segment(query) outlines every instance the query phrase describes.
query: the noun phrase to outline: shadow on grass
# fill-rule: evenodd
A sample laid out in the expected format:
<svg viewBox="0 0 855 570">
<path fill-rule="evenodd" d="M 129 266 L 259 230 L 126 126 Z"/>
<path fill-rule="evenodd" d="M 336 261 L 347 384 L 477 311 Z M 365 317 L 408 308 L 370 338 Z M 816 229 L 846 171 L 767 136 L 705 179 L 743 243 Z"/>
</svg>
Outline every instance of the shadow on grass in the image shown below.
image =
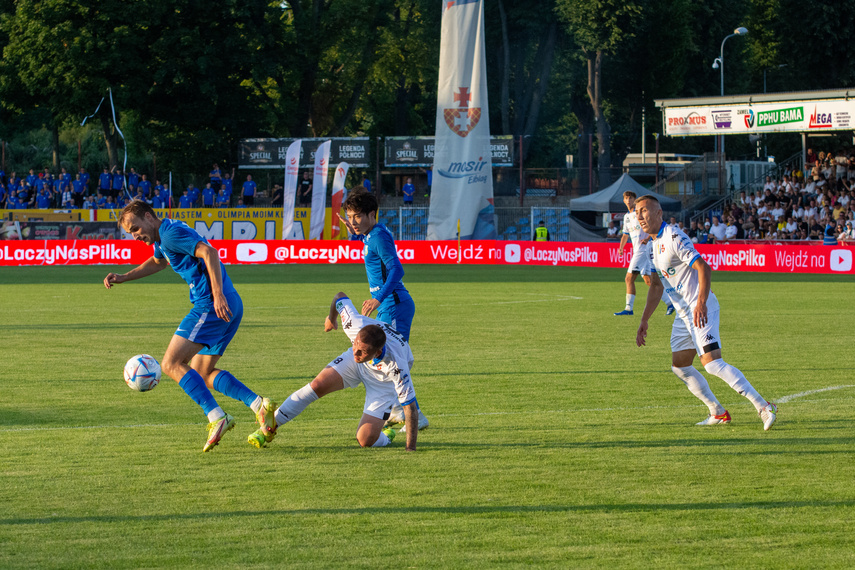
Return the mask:
<svg viewBox="0 0 855 570">
<path fill-rule="evenodd" d="M 283 516 L 398 515 L 425 515 L 429 514 L 450 515 L 493 515 L 551 513 L 648 513 L 676 511 L 709 511 L 820 508 L 838 508 L 855 506 L 855 500 L 839 500 L 835 501 L 773 501 L 706 503 L 635 503 L 600 505 L 591 504 L 577 505 L 538 505 L 419 507 L 389 507 L 285 509 L 273 510 L 185 513 L 150 515 L 59 516 L 53 517 L 0 519 L 0 526 L 96 523 L 130 523 L 184 520 L 199 520 L 221 517 L 225 518 Z"/>
</svg>

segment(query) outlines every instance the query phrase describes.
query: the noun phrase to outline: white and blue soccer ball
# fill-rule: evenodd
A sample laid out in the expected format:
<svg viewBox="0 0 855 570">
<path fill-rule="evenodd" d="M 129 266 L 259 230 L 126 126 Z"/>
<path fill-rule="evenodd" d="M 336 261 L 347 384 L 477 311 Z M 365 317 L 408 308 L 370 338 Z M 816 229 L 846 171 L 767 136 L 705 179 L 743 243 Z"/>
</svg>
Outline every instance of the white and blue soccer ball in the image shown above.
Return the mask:
<svg viewBox="0 0 855 570">
<path fill-rule="evenodd" d="M 124 368 L 124 378 L 128 386 L 135 391 L 143 392 L 151 390 L 157 386 L 161 377 L 161 368 L 156 359 L 149 355 L 145 354 L 139 354 L 129 359 Z"/>
</svg>

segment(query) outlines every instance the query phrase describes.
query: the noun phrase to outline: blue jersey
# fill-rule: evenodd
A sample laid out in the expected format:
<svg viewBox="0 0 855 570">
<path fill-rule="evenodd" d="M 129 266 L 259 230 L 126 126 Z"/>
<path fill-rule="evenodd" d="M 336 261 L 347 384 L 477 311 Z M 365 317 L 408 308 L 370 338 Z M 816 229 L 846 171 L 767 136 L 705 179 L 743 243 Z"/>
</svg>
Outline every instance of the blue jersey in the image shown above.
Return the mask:
<svg viewBox="0 0 855 570">
<path fill-rule="evenodd" d="M 154 244 L 154 257 L 158 259 L 166 258 L 175 272 L 190 286 L 190 301 L 198 308 L 213 307 L 213 301 L 209 274 L 208 269 L 202 259 L 195 257 L 195 251 L 199 242 L 208 243 L 206 239 L 189 227 L 185 222 L 168 219 L 163 219 L 159 231 L 160 240 Z M 219 261 L 219 267 L 222 277 L 224 295 L 237 294 L 223 264 Z"/>
<path fill-rule="evenodd" d="M 377 224 L 364 236 L 358 236 L 364 242 L 364 258 L 371 296 L 382 304 L 398 303 L 401 297 L 410 298 L 409 293 L 401 280 L 404 275 L 404 270 L 398 258 L 393 236 L 389 230 L 382 224 Z"/>
</svg>

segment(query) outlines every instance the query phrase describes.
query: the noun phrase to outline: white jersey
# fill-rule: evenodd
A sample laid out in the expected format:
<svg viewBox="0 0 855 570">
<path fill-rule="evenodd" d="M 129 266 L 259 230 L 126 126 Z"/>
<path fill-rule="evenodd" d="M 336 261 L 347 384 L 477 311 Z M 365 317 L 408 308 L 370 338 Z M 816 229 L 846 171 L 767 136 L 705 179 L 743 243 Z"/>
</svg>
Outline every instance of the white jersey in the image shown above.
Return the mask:
<svg viewBox="0 0 855 570">
<path fill-rule="evenodd" d="M 352 348 L 329 364 L 342 375 L 346 385 L 361 382 L 365 384 L 367 392 L 372 384 L 378 383 L 394 387 L 400 405 L 408 405 L 416 401 L 415 392 L 410 374 L 410 370 L 415 360 L 410 347 L 400 334 L 385 323 L 362 315 L 356 309 L 349 298 L 345 297 L 336 301 L 336 309 L 341 317 L 342 329 L 353 342 L 361 329 L 368 325 L 377 325 L 382 327 L 386 335 L 386 343 L 380 357 L 363 363 L 356 363 L 353 359 Z"/>
<path fill-rule="evenodd" d="M 635 212 L 629 212 L 624 215 L 623 228 L 623 234 L 627 235 L 630 237 L 634 251 L 639 251 L 641 242 L 645 240 L 649 237 L 647 233 L 642 230 L 637 218 Z"/>
<path fill-rule="evenodd" d="M 664 281 L 665 289 L 681 318 L 691 321 L 693 312 L 698 300 L 699 286 L 697 271 L 691 266 L 700 256 L 689 237 L 681 230 L 663 223 L 658 233 L 651 242 L 650 253 L 650 259 L 660 278 Z M 720 307 L 714 294 L 710 292 L 706 305 L 709 312 L 717 311 Z"/>
</svg>

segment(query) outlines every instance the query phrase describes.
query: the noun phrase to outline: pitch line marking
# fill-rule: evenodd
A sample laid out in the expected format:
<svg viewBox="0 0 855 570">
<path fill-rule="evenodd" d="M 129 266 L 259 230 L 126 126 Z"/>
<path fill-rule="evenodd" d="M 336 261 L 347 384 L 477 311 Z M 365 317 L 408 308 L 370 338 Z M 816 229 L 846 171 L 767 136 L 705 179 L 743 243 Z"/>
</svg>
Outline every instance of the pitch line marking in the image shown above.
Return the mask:
<svg viewBox="0 0 855 570">
<path fill-rule="evenodd" d="M 498 301 L 487 303 L 450 304 L 436 305 L 440 307 L 469 306 L 474 306 L 487 305 L 491 306 L 496 305 L 533 303 L 553 302 L 558 301 L 579 300 L 583 300 L 583 297 L 571 296 L 560 296 L 553 298 L 529 300 L 505 301 Z"/>
<path fill-rule="evenodd" d="M 855 385 L 840 385 L 802 392 L 781 397 L 774 402 L 780 404 L 786 403 L 797 398 L 824 392 L 842 389 L 855 387 Z"/>
</svg>

